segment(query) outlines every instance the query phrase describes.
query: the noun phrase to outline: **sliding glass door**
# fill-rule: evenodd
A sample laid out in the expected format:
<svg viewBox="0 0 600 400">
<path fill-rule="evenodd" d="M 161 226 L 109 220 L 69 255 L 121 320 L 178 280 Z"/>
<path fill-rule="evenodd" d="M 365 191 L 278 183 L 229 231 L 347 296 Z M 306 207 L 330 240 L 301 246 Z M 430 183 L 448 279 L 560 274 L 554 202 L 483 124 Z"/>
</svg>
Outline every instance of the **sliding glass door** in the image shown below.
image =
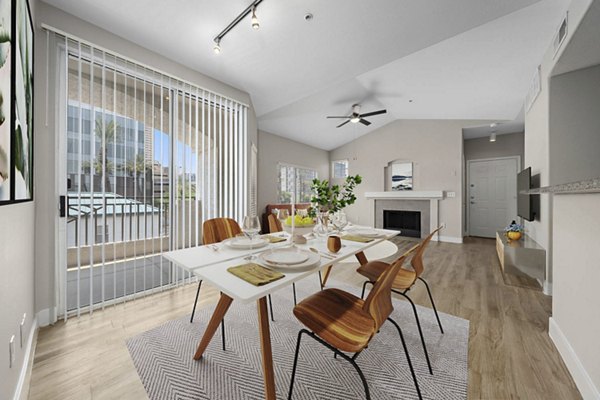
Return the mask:
<svg viewBox="0 0 600 400">
<path fill-rule="evenodd" d="M 184 82 L 88 44 L 54 34 L 60 56 L 56 62 L 63 62 L 65 74 L 57 74 L 57 93 L 64 93 L 57 107 L 57 115 L 66 115 L 66 121 L 58 124 L 61 134 L 66 136 L 60 157 L 67 175 L 57 178 L 66 181 L 66 250 L 61 299 L 64 316 L 75 315 L 146 293 L 193 281 L 191 276 L 167 262 L 160 254 L 166 251 L 202 244 L 201 228 L 203 220 L 222 216 L 241 220 L 248 207 L 247 107 L 235 101 Z"/>
</svg>

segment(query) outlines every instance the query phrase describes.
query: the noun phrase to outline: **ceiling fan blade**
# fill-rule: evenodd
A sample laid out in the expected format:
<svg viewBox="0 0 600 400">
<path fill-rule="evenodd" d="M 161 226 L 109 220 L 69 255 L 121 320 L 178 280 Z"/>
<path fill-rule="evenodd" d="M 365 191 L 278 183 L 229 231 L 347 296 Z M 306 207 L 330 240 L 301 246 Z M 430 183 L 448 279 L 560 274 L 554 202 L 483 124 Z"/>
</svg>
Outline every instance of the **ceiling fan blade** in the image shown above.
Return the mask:
<svg viewBox="0 0 600 400">
<path fill-rule="evenodd" d="M 339 128 L 350 122 L 350 120 L 348 120 L 344 122 L 337 126 L 336 128 Z"/>
<path fill-rule="evenodd" d="M 372 123 L 366 120 L 361 118 L 359 121 L 361 123 L 366 126 L 368 126 Z"/>
<path fill-rule="evenodd" d="M 362 117 L 367 117 L 377 115 L 384 114 L 388 111 L 385 109 L 376 111 L 372 112 L 366 113 L 359 115 Z"/>
<path fill-rule="evenodd" d="M 329 118 L 334 118 L 343 119 L 341 118 L 347 119 L 351 117 L 349 116 L 327 116 L 326 118 L 331 119 Z"/>
</svg>

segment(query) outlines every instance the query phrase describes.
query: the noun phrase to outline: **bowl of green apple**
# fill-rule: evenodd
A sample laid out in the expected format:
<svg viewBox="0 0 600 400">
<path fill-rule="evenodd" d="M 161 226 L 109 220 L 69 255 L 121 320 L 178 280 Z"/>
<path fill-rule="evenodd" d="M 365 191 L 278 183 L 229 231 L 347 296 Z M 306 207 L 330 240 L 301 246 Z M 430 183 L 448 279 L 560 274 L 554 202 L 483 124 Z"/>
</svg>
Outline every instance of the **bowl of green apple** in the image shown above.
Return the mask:
<svg viewBox="0 0 600 400">
<path fill-rule="evenodd" d="M 308 216 L 304 217 L 299 215 L 297 215 L 293 217 L 294 221 L 295 234 L 304 235 L 312 232 L 315 225 L 314 219 Z M 284 220 L 283 227 L 286 232 L 291 233 L 292 231 L 292 216 L 289 216 Z"/>
</svg>

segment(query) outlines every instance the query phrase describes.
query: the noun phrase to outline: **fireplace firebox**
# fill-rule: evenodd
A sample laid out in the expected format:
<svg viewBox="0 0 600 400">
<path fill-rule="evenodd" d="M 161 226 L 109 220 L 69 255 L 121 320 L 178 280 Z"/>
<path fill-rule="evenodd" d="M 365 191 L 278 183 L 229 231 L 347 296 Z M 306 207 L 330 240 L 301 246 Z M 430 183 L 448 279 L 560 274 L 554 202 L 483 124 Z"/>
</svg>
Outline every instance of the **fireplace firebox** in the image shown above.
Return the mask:
<svg viewBox="0 0 600 400">
<path fill-rule="evenodd" d="M 384 210 L 383 214 L 384 229 L 399 230 L 401 236 L 421 238 L 421 213 L 417 211 Z"/>
</svg>

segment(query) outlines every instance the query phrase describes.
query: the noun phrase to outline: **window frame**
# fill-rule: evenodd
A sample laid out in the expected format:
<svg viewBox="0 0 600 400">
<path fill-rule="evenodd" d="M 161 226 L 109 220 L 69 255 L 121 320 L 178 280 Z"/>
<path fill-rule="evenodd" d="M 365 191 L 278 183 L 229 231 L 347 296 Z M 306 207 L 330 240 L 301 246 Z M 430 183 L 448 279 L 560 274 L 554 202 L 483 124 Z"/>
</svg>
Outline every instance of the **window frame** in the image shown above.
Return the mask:
<svg viewBox="0 0 600 400">
<path fill-rule="evenodd" d="M 276 167 L 277 177 L 277 185 L 276 189 L 277 193 L 277 203 L 282 204 L 292 204 L 291 199 L 290 199 L 289 203 L 283 203 L 281 193 L 282 193 L 281 188 L 281 170 L 283 167 L 288 168 L 293 168 L 294 174 L 294 180 L 296 180 L 299 168 L 300 169 L 314 172 L 314 179 L 319 179 L 319 174 L 317 169 L 301 165 L 294 164 L 282 162 L 278 162 Z M 303 203 L 298 201 L 298 198 L 301 198 L 301 193 L 298 192 L 298 187 L 295 187 L 296 191 L 296 204 Z M 311 194 L 311 192 L 308 193 Z"/>
<path fill-rule="evenodd" d="M 333 160 L 331 163 L 331 178 L 334 179 L 346 179 L 349 175 L 349 159 L 341 159 L 337 160 Z M 335 171 L 336 171 L 335 166 L 336 163 L 343 163 L 341 162 L 345 163 L 346 168 L 345 169 L 345 176 L 336 176 Z"/>
</svg>

